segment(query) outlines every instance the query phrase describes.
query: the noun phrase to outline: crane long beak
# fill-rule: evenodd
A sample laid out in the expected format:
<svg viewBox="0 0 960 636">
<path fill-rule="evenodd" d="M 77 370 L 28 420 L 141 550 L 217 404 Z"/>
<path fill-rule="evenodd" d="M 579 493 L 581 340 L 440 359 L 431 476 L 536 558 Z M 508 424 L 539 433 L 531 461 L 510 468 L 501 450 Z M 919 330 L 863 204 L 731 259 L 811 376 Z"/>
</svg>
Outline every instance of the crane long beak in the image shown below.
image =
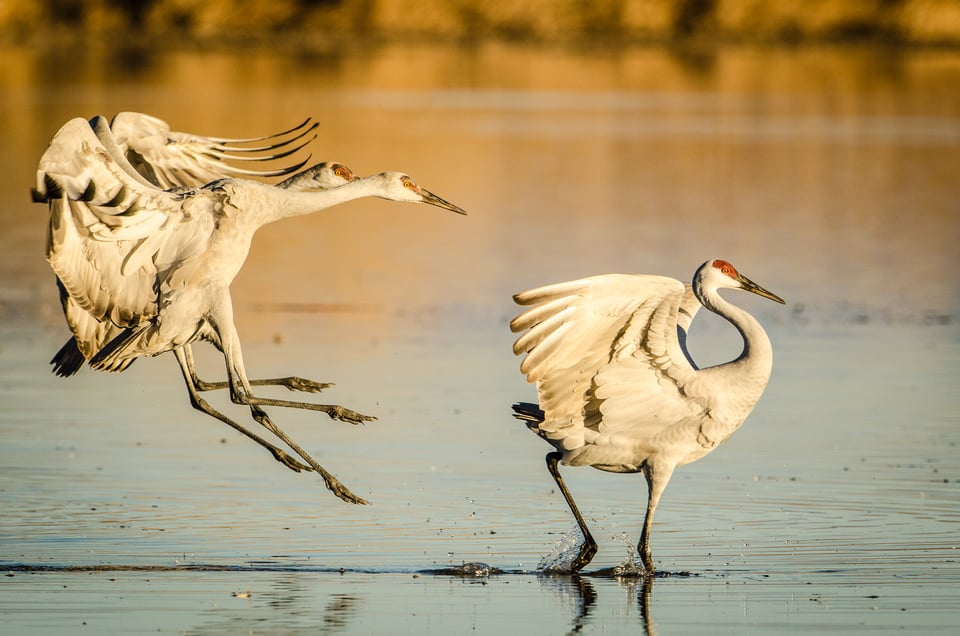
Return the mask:
<svg viewBox="0 0 960 636">
<path fill-rule="evenodd" d="M 422 202 L 437 206 L 450 211 L 463 215 L 467 215 L 467 212 L 455 205 L 448 202 L 440 197 L 425 189 L 421 188 L 420 193 L 423 198 Z"/>
<path fill-rule="evenodd" d="M 743 289 L 782 304 L 786 302 L 778 296 L 758 285 L 749 279 L 742 275 L 739 275 L 738 281 Z"/>
</svg>

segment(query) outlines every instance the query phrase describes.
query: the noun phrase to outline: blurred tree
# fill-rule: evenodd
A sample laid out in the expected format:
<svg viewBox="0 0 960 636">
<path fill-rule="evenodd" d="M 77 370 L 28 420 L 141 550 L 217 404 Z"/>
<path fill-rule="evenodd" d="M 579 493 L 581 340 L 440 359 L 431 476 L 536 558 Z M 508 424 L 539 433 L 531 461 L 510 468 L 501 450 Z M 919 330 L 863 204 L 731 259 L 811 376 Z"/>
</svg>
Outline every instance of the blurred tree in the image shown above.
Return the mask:
<svg viewBox="0 0 960 636">
<path fill-rule="evenodd" d="M 122 13 L 126 18 L 129 25 L 142 25 L 149 11 L 157 2 L 157 0 L 104 0 L 107 7 L 114 9 Z"/>
</svg>

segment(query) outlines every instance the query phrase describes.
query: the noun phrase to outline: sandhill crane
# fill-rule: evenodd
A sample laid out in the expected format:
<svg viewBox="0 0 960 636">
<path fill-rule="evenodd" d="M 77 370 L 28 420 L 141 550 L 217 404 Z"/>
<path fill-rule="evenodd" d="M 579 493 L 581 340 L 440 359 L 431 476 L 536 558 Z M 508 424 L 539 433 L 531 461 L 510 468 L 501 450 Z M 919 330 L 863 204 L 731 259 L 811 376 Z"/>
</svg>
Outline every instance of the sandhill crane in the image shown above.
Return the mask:
<svg viewBox="0 0 960 636">
<path fill-rule="evenodd" d="M 212 177 L 219 178 L 235 172 L 251 177 L 283 176 L 301 167 L 306 161 L 276 169 L 260 170 L 242 170 L 225 163 L 227 144 L 243 144 L 277 138 L 294 133 L 290 139 L 259 147 L 244 146 L 234 151 L 248 153 L 244 157 L 274 164 L 303 146 L 290 147 L 316 128 L 316 123 L 307 128 L 308 120 L 291 130 L 260 138 L 228 140 L 172 131 L 166 122 L 142 113 L 127 112 L 116 115 L 110 123 L 100 115 L 90 119 L 90 127 L 104 148 L 129 176 L 148 186 L 153 185 L 165 188 L 170 192 L 187 192 Z M 61 281 L 57 278 L 64 315 L 74 334 L 60 349 L 51 361 L 55 374 L 66 377 L 76 373 L 86 361 L 125 329 L 109 320 L 101 320 L 89 313 L 68 294 Z M 197 376 L 190 344 L 183 347 L 183 367 L 193 406 L 219 419 L 266 448 L 280 461 L 296 472 L 313 469 L 296 461 L 283 451 L 216 410 L 197 396 L 195 392 L 229 387 L 228 382 L 205 382 Z M 336 187 L 356 178 L 346 166 L 337 162 L 324 162 L 299 172 L 277 184 L 279 188 L 301 189 Z M 252 386 L 277 385 L 293 390 L 316 392 L 332 385 L 296 377 L 249 380 Z M 113 369 L 119 372 L 133 362 L 132 358 Z M 34 196 L 39 200 L 45 200 L 45 196 Z"/>
<path fill-rule="evenodd" d="M 638 549 L 646 573 L 655 572 L 648 540 L 656 507 L 675 467 L 700 459 L 730 437 L 741 425 L 762 394 L 772 369 L 772 347 L 764 329 L 750 314 L 724 300 L 716 290 L 724 288 L 743 289 L 783 304 L 784 300 L 750 281 L 725 260 L 713 259 L 699 266 L 689 287 L 672 278 L 647 275 L 604 275 L 551 285 L 516 294 L 513 299 L 520 305 L 535 305 L 510 321 L 511 331 L 523 334 L 514 342 L 514 354 L 525 354 L 520 370 L 537 386 L 539 405 L 521 402 L 513 406 L 515 416 L 556 449 L 546 455 L 547 467 L 568 504 L 585 538 L 571 569 L 578 572 L 594 558 L 598 547 L 558 470 L 558 465 L 589 466 L 609 472 L 644 473 L 648 487 L 648 503 Z M 742 354 L 731 362 L 698 370 L 684 346 L 686 330 L 701 304 L 731 322 L 745 340 Z"/>
<path fill-rule="evenodd" d="M 49 203 L 50 217 L 47 256 L 60 284 L 68 321 L 75 338 L 94 369 L 121 371 L 135 358 L 173 351 L 181 368 L 193 406 L 225 422 L 257 441 L 293 471 L 308 468 L 211 408 L 198 395 L 189 345 L 198 340 L 207 340 L 219 348 L 225 357 L 231 400 L 249 406 L 253 417 L 296 452 L 339 498 L 352 503 L 367 503 L 344 487 L 270 420 L 262 406 L 282 406 L 323 411 L 336 419 L 356 423 L 373 419 L 339 406 L 269 399 L 254 395 L 243 364 L 239 337 L 235 329 L 229 286 L 245 260 L 255 230 L 270 222 L 315 212 L 362 196 L 426 203 L 465 215 L 464 211 L 423 188 L 404 173 L 389 172 L 349 181 L 338 187 L 313 192 L 279 187 L 243 179 L 222 178 L 195 189 L 163 190 L 131 167 L 100 123 L 75 119 L 62 126 L 40 161 L 34 199 Z M 108 324 L 121 328 L 109 341 L 89 340 L 93 324 Z"/>
</svg>

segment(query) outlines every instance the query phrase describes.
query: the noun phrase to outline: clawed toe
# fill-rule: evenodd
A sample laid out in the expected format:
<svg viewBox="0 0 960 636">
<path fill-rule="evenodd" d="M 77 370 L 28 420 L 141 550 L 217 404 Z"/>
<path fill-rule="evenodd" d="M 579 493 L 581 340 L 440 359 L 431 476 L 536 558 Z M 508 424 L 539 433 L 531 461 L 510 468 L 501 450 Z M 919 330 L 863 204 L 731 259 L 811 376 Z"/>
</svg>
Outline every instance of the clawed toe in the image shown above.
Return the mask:
<svg viewBox="0 0 960 636">
<path fill-rule="evenodd" d="M 350 491 L 338 480 L 334 477 L 328 475 L 325 477 L 325 481 L 327 488 L 343 501 L 359 505 L 368 505 L 369 502 L 355 495 Z"/>
<path fill-rule="evenodd" d="M 335 383 L 323 383 L 297 377 L 289 377 L 281 380 L 280 383 L 291 391 L 297 391 L 311 393 L 317 393 L 325 389 L 333 387 Z"/>
<path fill-rule="evenodd" d="M 357 425 L 361 424 L 365 422 L 376 421 L 377 417 L 364 415 L 343 407 L 337 406 L 332 408 L 329 414 L 332 419 L 334 419 Z"/>
</svg>

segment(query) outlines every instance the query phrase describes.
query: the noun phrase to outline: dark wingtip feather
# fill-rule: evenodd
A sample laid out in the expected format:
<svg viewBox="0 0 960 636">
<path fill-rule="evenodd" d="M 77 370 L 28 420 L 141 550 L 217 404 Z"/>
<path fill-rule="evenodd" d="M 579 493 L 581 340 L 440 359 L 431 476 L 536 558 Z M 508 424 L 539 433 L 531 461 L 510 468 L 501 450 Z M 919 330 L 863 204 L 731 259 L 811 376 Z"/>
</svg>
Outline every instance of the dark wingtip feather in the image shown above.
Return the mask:
<svg viewBox="0 0 960 636">
<path fill-rule="evenodd" d="M 545 412 L 536 404 L 524 402 L 512 404 L 514 413 L 514 417 L 525 422 L 544 422 Z"/>
<path fill-rule="evenodd" d="M 76 374 L 85 362 L 85 358 L 80 351 L 75 339 L 71 337 L 58 351 L 50 362 L 53 366 L 53 373 L 58 376 L 63 377 L 68 377 Z"/>
<path fill-rule="evenodd" d="M 90 359 L 89 363 L 92 368 L 102 371 L 122 371 L 132 363 L 132 359 L 120 360 L 111 360 L 112 355 L 142 333 L 143 327 L 139 328 L 129 328 L 125 329 L 107 343 Z"/>
</svg>

